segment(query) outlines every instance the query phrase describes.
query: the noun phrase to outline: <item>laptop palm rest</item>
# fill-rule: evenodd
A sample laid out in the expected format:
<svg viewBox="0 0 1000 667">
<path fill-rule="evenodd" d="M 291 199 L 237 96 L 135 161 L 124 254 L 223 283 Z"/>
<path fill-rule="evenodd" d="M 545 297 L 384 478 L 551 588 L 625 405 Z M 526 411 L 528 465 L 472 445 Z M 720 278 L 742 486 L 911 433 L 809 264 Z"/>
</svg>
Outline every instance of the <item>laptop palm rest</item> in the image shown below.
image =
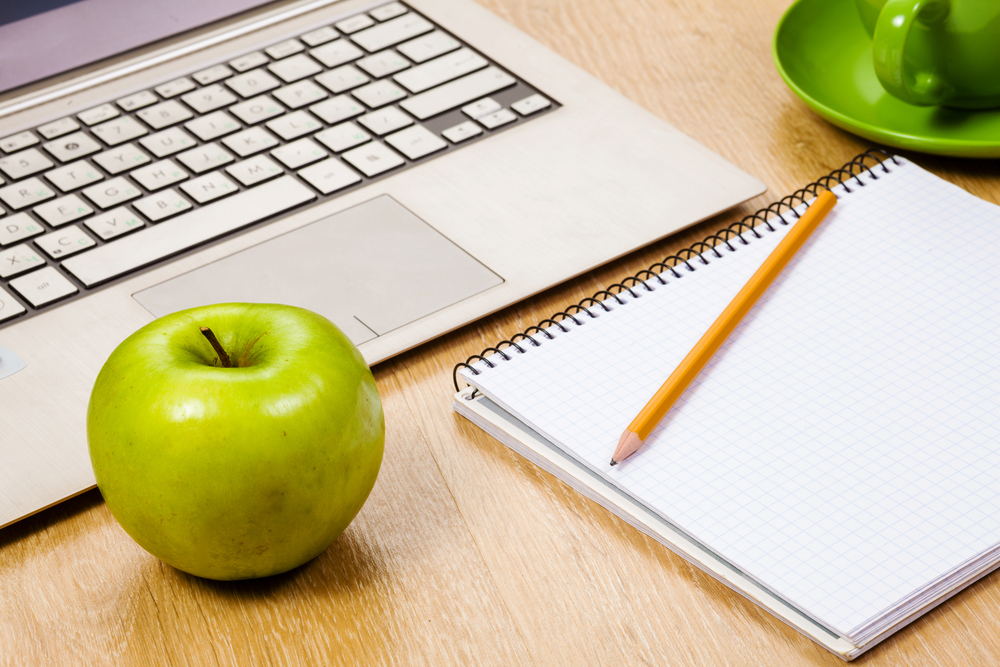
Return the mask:
<svg viewBox="0 0 1000 667">
<path fill-rule="evenodd" d="M 134 294 L 134 298 L 157 318 L 182 309 L 221 302 L 251 302 L 292 304 L 318 312 L 337 324 L 357 345 L 503 282 L 504 280 L 386 194 Z"/>
</svg>

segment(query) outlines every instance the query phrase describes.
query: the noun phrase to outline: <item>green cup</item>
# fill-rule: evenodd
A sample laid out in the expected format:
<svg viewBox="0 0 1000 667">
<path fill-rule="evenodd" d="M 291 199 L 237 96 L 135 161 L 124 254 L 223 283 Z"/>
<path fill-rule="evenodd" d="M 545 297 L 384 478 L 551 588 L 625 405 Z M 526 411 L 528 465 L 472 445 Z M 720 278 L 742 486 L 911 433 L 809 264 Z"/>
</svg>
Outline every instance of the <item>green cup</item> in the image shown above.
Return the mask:
<svg viewBox="0 0 1000 667">
<path fill-rule="evenodd" d="M 1000 106 L 1000 0 L 856 0 L 861 19 L 873 41 L 874 71 L 887 92 L 908 103 L 924 106 L 941 105 L 966 109 L 980 109 Z"/>
</svg>

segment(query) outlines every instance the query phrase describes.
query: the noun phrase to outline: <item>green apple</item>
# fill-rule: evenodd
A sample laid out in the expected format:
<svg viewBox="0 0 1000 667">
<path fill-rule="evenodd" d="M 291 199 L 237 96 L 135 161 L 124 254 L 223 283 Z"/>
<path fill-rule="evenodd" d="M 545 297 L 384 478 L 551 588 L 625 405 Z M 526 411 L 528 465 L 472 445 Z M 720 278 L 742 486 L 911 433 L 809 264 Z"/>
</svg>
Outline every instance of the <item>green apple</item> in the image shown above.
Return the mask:
<svg viewBox="0 0 1000 667">
<path fill-rule="evenodd" d="M 89 450 L 98 486 L 113 516 L 140 546 L 172 566 L 200 577 L 227 580 L 269 576 L 297 567 L 323 552 L 357 515 L 375 483 L 383 455 L 385 418 L 372 374 L 357 348 L 332 322 L 310 311 L 290 306 L 262 304 L 221 304 L 186 310 L 156 320 L 133 333 L 115 349 L 99 373 L 91 395 L 87 416 Z"/>
</svg>

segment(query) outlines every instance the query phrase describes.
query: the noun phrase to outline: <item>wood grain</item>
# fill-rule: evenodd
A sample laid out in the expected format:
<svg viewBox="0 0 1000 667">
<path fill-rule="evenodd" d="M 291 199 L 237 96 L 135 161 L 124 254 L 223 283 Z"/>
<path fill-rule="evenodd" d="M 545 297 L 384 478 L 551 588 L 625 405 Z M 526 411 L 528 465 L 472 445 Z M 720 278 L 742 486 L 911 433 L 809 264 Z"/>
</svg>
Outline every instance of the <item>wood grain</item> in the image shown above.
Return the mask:
<svg viewBox="0 0 1000 667">
<path fill-rule="evenodd" d="M 359 517 L 327 552 L 296 571 L 264 581 L 221 584 L 190 577 L 161 564 L 136 546 L 116 524 L 94 491 L 0 531 L 0 665 L 66 664 L 213 665 L 839 665 L 839 660 L 451 413 L 452 364 L 709 234 L 713 230 L 829 171 L 870 145 L 814 116 L 785 86 L 770 61 L 770 35 L 789 0 L 480 0 L 485 6 L 608 84 L 766 182 L 771 192 L 727 215 L 714 219 L 375 367 L 389 425 L 385 461 L 376 489 Z M 866 665 L 1000 665 L 1000 575 L 986 578 L 889 639 L 857 661 Z M 1000 202 L 1000 167 L 995 163 L 906 154 L 924 166 L 990 201 Z"/>
</svg>

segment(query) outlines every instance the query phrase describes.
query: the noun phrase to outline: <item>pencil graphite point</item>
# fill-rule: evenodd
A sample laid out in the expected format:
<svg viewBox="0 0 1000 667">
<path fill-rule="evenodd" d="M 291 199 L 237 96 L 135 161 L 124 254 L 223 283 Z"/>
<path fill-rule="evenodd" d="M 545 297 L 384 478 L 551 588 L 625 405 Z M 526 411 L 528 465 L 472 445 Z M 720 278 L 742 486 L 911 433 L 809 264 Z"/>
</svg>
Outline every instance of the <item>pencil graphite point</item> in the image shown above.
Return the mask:
<svg viewBox="0 0 1000 667">
<path fill-rule="evenodd" d="M 638 434 L 627 428 L 622 435 L 612 457 L 611 464 L 613 466 L 621 462 L 630 456 L 641 447 L 643 443 Z"/>
</svg>

